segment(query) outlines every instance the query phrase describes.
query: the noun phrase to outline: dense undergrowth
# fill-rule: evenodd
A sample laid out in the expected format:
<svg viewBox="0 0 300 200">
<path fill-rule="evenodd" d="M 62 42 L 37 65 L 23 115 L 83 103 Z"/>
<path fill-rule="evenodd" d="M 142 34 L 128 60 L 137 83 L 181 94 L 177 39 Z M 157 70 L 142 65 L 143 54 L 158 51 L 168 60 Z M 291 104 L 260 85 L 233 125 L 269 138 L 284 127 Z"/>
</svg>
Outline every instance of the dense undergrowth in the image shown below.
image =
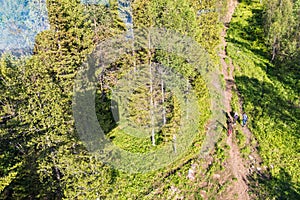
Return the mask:
<svg viewBox="0 0 300 200">
<path fill-rule="evenodd" d="M 263 19 L 263 6 L 257 1 L 242 1 L 238 6 L 232 19 L 226 38 L 228 42 L 227 53 L 232 59 L 235 69 L 234 75 L 237 87 L 243 102 L 243 110 L 249 115 L 249 128 L 257 139 L 259 144 L 258 149 L 263 161 L 263 165 L 267 166 L 270 176 L 267 173 L 262 176 L 254 175 L 250 179 L 259 182 L 258 187 L 252 181 L 251 192 L 260 199 L 299 199 L 300 195 L 300 187 L 299 170 L 300 166 L 299 157 L 300 146 L 299 141 L 300 117 L 299 86 L 299 62 L 297 60 L 286 62 L 270 62 L 270 56 L 264 40 Z"/>
</svg>

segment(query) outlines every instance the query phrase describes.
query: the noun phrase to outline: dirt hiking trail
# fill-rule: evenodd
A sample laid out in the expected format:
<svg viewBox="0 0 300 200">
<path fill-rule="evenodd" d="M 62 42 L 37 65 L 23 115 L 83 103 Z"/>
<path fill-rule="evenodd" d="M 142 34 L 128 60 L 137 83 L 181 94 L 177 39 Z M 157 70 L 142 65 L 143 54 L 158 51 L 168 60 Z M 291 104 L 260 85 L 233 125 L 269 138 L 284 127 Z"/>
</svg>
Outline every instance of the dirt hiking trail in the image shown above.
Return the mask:
<svg viewBox="0 0 300 200">
<path fill-rule="evenodd" d="M 248 194 L 248 182 L 247 177 L 251 171 L 248 167 L 250 166 L 248 161 L 244 161 L 241 156 L 239 147 L 233 139 L 234 133 L 227 138 L 226 144 L 230 147 L 229 153 L 229 157 L 227 161 L 227 167 L 230 171 L 233 176 L 235 180 L 229 188 L 226 194 L 227 195 L 222 198 L 226 199 L 230 199 L 249 200 L 250 198 Z M 226 48 L 227 44 L 225 39 L 227 28 L 229 27 L 224 27 L 221 37 L 222 42 L 221 45 L 221 50 L 219 54 L 222 66 L 222 71 L 226 83 L 225 98 L 225 108 L 227 113 L 233 112 L 230 105 L 233 90 L 237 91 L 233 75 L 234 67 L 231 60 L 226 53 Z M 226 26 L 230 23 L 232 17 L 235 9 L 238 4 L 237 0 L 231 0 L 229 4 L 228 12 L 225 18 L 225 22 Z M 246 126 L 242 128 L 243 133 L 246 137 L 246 145 L 250 145 L 251 141 L 253 138 L 252 134 Z M 260 160 L 256 150 L 252 148 L 251 150 L 256 156 L 248 156 L 254 160 L 256 159 Z M 240 110 L 242 111 L 242 101 L 239 97 Z M 225 63 L 225 57 L 229 62 Z M 239 113 L 240 116 L 243 113 Z"/>
</svg>

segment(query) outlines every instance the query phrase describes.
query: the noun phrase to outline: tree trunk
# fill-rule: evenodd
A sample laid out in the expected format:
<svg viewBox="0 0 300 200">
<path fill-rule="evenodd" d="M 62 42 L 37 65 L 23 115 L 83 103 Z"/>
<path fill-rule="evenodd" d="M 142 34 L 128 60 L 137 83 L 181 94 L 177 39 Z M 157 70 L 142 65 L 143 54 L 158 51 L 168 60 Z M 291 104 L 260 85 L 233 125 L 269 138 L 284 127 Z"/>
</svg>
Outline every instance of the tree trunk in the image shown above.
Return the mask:
<svg viewBox="0 0 300 200">
<path fill-rule="evenodd" d="M 274 41 L 272 47 L 272 57 L 271 61 L 273 62 L 275 58 L 276 54 L 276 47 L 277 43 L 276 45 L 277 41 L 276 37 L 274 37 Z"/>
<path fill-rule="evenodd" d="M 151 133 L 152 145 L 155 146 L 155 128 L 154 111 L 154 105 L 153 88 L 153 76 L 152 71 L 151 54 L 151 49 L 150 32 L 148 35 L 148 63 L 149 67 L 150 83 L 150 111 L 151 129 Z"/>
<path fill-rule="evenodd" d="M 186 104 L 187 106 L 189 102 L 188 98 L 189 88 L 189 80 L 187 79 L 186 85 L 187 83 L 186 88 L 186 95 L 185 93 L 186 97 Z M 188 121 L 189 116 L 188 109 L 186 111 L 186 118 Z"/>
<path fill-rule="evenodd" d="M 161 79 L 161 87 L 162 101 L 162 110 L 163 124 L 164 126 L 166 123 L 166 111 L 165 104 L 165 100 L 164 95 L 165 97 L 164 90 L 164 85 L 163 76 Z"/>
</svg>

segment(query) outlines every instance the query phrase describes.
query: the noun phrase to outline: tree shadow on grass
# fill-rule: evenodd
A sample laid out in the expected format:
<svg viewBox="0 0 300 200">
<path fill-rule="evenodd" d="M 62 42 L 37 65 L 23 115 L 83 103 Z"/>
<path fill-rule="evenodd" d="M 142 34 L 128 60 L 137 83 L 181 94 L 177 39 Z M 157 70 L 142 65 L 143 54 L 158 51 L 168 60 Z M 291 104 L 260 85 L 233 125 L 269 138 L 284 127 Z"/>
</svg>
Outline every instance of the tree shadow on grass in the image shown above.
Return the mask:
<svg viewBox="0 0 300 200">
<path fill-rule="evenodd" d="M 238 0 L 239 3 L 247 3 L 245 4 L 250 5 L 252 1 L 253 0 Z"/>
<path fill-rule="evenodd" d="M 258 118 L 263 115 L 269 117 L 275 121 L 281 121 L 287 124 L 296 124 L 295 128 L 300 129 L 300 125 L 299 121 L 300 117 L 300 109 L 295 109 L 293 105 L 290 104 L 287 98 L 279 94 L 279 91 L 276 91 L 276 88 L 272 84 L 260 81 L 254 78 L 250 78 L 246 76 L 237 76 L 235 79 L 239 90 L 243 97 L 244 101 L 249 102 L 247 103 L 252 103 L 256 112 L 252 113 L 252 116 L 256 116 Z M 300 135 L 295 133 L 294 132 L 294 136 L 299 139 Z M 260 107 L 262 109 L 256 109 Z"/>
<path fill-rule="evenodd" d="M 300 56 L 300 50 L 299 53 L 293 57 L 288 57 L 283 61 L 276 61 L 275 64 L 276 67 L 274 67 L 270 70 L 268 71 L 268 75 L 276 79 L 287 86 L 288 86 L 295 91 L 298 95 L 299 97 L 300 91 L 300 72 L 299 74 L 300 68 L 300 62 L 299 64 Z M 300 101 L 299 103 L 298 108 L 300 108 Z M 300 100 L 300 96 L 299 99 Z"/>
<path fill-rule="evenodd" d="M 282 200 L 289 199 L 300 199 L 300 194 L 298 193 L 296 188 L 297 186 L 291 183 L 291 177 L 284 169 L 280 169 L 280 178 L 276 178 L 272 177 L 271 178 L 267 171 L 264 173 L 256 172 L 247 177 L 247 179 L 249 182 L 249 193 L 254 195 L 256 200 L 257 199 L 278 199 Z"/>
<path fill-rule="evenodd" d="M 276 123 L 284 122 L 288 127 L 293 123 L 293 130 L 300 130 L 300 125 L 299 121 L 300 117 L 300 109 L 294 109 L 285 98 L 285 97 L 280 94 L 272 84 L 260 81 L 254 78 L 250 78 L 245 76 L 239 76 L 235 78 L 239 90 L 243 96 L 245 104 L 252 104 L 254 108 L 251 112 L 252 120 L 253 121 L 252 125 L 254 130 L 258 123 L 256 120 L 264 120 L 267 116 Z M 296 192 L 300 188 L 297 189 L 296 185 L 292 183 L 292 179 L 289 173 L 282 168 L 281 168 L 277 178 L 270 177 L 268 174 L 255 174 L 249 177 L 251 192 L 257 195 L 259 199 L 269 198 L 282 199 L 300 199 L 300 194 Z M 290 135 L 299 140 L 300 136 L 296 131 L 287 131 L 283 129 L 279 131 L 284 132 L 286 139 Z M 282 152 L 284 157 L 287 152 Z M 295 156 L 298 154 L 297 153 L 289 156 Z"/>
<path fill-rule="evenodd" d="M 268 57 L 268 55 L 263 43 L 265 35 L 263 29 L 262 30 L 263 24 L 263 11 L 262 9 L 252 8 L 251 10 L 253 15 L 247 19 L 242 19 L 238 21 L 230 23 L 230 30 L 237 32 L 235 36 L 233 37 L 227 37 L 226 39 L 227 41 L 235 44 L 240 46 L 241 48 L 245 48 L 263 57 Z M 251 1 L 242 1 L 250 5 Z M 247 24 L 243 23 L 244 20 L 248 23 Z"/>
<path fill-rule="evenodd" d="M 234 37 L 226 37 L 227 41 L 233 43 L 241 48 L 244 48 L 263 58 L 271 60 L 271 55 L 268 50 L 265 44 L 265 35 L 263 27 L 264 27 L 263 9 L 255 8 L 254 5 L 252 9 L 251 7 L 252 16 L 246 19 L 241 19 L 235 22 L 230 22 L 230 29 L 235 32 Z M 276 67 L 271 68 L 267 66 L 260 66 L 271 78 L 275 78 L 279 81 L 283 83 L 287 86 L 292 88 L 299 96 L 300 92 L 300 72 L 299 74 L 300 67 L 299 63 L 300 57 L 300 51 L 298 51 L 292 56 L 287 56 L 282 60 L 276 60 L 274 64 Z M 300 108 L 300 98 L 299 98 L 294 106 L 294 108 Z M 250 5 L 253 1 L 243 0 L 245 1 L 239 1 Z M 246 21 L 248 23 L 242 23 Z M 260 65 L 258 62 L 256 65 Z M 291 101 L 290 104 L 294 104 Z"/>
</svg>

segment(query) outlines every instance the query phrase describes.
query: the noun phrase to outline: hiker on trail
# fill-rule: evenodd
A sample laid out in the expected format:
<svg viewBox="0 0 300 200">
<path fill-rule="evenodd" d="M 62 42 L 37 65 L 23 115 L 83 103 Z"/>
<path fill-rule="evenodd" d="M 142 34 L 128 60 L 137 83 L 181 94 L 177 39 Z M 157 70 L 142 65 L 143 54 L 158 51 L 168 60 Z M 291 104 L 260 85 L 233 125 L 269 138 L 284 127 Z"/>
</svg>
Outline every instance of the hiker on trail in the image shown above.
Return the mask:
<svg viewBox="0 0 300 200">
<path fill-rule="evenodd" d="M 228 136 L 230 136 L 232 134 L 233 130 L 232 122 L 229 122 L 228 125 Z"/>
<path fill-rule="evenodd" d="M 238 120 L 239 116 L 237 112 L 235 112 L 233 122 L 234 125 L 236 125 L 236 121 Z"/>
<path fill-rule="evenodd" d="M 231 135 L 233 131 L 233 127 L 232 120 L 229 114 L 230 113 L 226 113 L 227 123 L 227 129 L 228 133 L 227 133 L 229 137 Z"/>
<path fill-rule="evenodd" d="M 248 119 L 248 115 L 247 117 L 246 113 L 243 113 L 242 127 L 244 127 L 245 126 Z"/>
</svg>

